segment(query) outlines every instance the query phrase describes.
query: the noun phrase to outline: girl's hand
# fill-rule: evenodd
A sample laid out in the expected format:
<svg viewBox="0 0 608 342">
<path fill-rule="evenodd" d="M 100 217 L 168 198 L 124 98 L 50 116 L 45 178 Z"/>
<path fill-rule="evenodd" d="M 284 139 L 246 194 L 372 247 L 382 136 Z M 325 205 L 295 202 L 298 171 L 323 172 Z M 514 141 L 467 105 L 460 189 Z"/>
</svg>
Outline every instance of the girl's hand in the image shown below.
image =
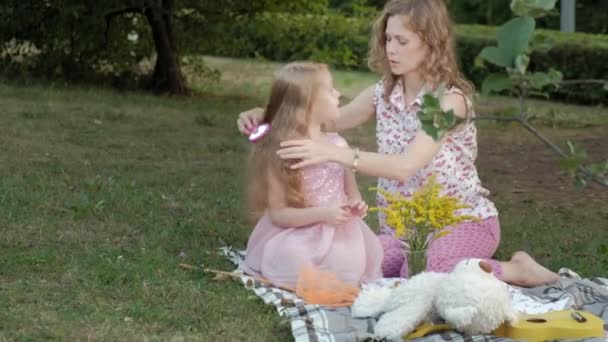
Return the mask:
<svg viewBox="0 0 608 342">
<path fill-rule="evenodd" d="M 357 216 L 361 218 L 365 218 L 367 215 L 368 209 L 368 205 L 362 200 L 355 200 L 350 202 L 348 206 L 352 215 Z"/>
<path fill-rule="evenodd" d="M 302 160 L 290 166 L 293 169 L 298 169 L 307 166 L 321 164 L 329 161 L 333 161 L 337 154 L 337 149 L 342 149 L 328 142 L 316 141 L 307 139 L 305 140 L 288 140 L 280 143 L 281 148 L 276 152 L 281 159 L 297 159 Z"/>
<path fill-rule="evenodd" d="M 264 110 L 261 108 L 254 108 L 244 112 L 239 113 L 239 117 L 237 120 L 237 125 L 238 129 L 241 133 L 245 135 L 249 135 L 259 124 L 263 120 L 264 116 Z"/>
<path fill-rule="evenodd" d="M 352 218 L 351 211 L 345 206 L 340 207 L 327 207 L 323 218 L 323 222 L 332 225 L 341 225 L 345 223 Z"/>
</svg>

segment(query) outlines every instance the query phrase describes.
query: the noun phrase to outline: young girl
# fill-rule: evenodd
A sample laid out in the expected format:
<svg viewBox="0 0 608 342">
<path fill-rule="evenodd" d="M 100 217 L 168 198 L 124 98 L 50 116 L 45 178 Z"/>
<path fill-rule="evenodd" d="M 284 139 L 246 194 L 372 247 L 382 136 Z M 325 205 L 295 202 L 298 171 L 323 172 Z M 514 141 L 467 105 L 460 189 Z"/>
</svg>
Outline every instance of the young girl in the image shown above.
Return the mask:
<svg viewBox="0 0 608 342">
<path fill-rule="evenodd" d="M 472 122 L 452 131 L 439 141 L 435 141 L 421 129 L 417 115 L 424 93 L 437 90 L 442 83 L 448 87 L 440 103 L 443 110 L 453 110 L 456 115 L 465 118 L 475 116 L 470 99 L 474 87 L 459 73 L 454 48 L 454 38 L 448 13 L 443 0 L 390 0 L 375 24 L 370 46 L 370 67 L 384 76 L 380 82 L 364 91 L 349 104 L 343 107 L 336 123 L 337 131 L 353 128 L 375 116 L 377 123 L 377 142 L 380 153 L 360 152 L 355 149 L 304 139 L 284 141 L 278 153 L 285 160 L 300 160 L 290 167 L 296 169 L 321 163 L 334 162 L 356 169 L 365 174 L 379 177 L 378 187 L 387 191 L 410 196 L 424 184 L 432 174 L 436 174 L 436 180 L 442 186 L 444 194 L 456 197 L 471 207 L 458 213 L 478 216 L 481 222 L 466 222 L 456 227 L 448 227 L 453 233 L 432 242 L 427 253 L 427 271 L 449 272 L 462 258 L 484 258 L 490 262 L 496 275 L 508 283 L 524 286 L 540 285 L 557 280 L 559 276 L 540 265 L 524 252 L 517 252 L 507 263 L 491 259 L 498 246 L 501 235 L 497 210 L 488 197 L 489 193 L 481 184 L 474 164 L 477 154 L 476 128 Z M 383 270 L 385 276 L 407 275 L 408 271 L 399 242 L 394 239 L 392 229 L 386 225 L 381 214 L 379 223 L 385 235 L 381 237 L 385 251 Z M 245 132 L 255 125 L 260 112 L 253 110 L 241 114 L 238 127 Z M 385 199 L 378 195 L 378 206 L 386 205 Z"/>
<path fill-rule="evenodd" d="M 336 120 L 339 113 L 338 102 L 339 93 L 334 89 L 328 68 L 322 64 L 301 62 L 288 64 L 279 71 L 274 82 L 262 122 L 271 125 L 268 133 L 255 143 L 250 161 L 251 177 L 250 202 L 256 216 L 261 217 L 248 241 L 245 263 L 245 271 L 250 274 L 263 277 L 280 286 L 295 287 L 301 267 L 307 264 L 332 273 L 344 282 L 355 285 L 381 277 L 382 247 L 378 239 L 362 219 L 366 214 L 367 207 L 362 200 L 352 171 L 336 163 L 320 163 L 314 166 L 295 170 L 289 168 L 290 163 L 279 158 L 276 153 L 282 140 L 304 138 L 343 148 L 347 146 L 345 140 L 336 134 L 325 134 L 321 127 Z"/>
</svg>

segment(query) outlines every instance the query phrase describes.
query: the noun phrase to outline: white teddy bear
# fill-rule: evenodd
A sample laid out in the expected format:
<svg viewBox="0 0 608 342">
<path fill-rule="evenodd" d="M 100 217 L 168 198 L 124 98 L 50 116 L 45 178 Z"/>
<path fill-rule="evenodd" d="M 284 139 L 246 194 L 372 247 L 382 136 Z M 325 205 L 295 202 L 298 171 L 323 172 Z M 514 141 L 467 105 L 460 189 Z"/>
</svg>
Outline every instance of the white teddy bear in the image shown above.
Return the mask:
<svg viewBox="0 0 608 342">
<path fill-rule="evenodd" d="M 518 313 L 511 304 L 509 289 L 507 284 L 499 280 L 493 275 L 491 265 L 485 261 L 478 259 L 469 259 L 459 262 L 453 271 L 447 275 L 442 283 L 438 286 L 434 304 L 438 314 L 450 325 L 460 331 L 470 335 L 477 334 L 488 334 L 498 328 L 502 323 L 507 322 L 511 325 L 517 323 Z"/>
<path fill-rule="evenodd" d="M 352 317 L 373 317 L 383 314 L 379 319 L 374 332 L 377 337 L 399 339 L 413 331 L 421 324 L 432 319 L 438 315 L 454 328 L 467 334 L 491 333 L 504 322 L 515 323 L 517 319 L 517 312 L 511 305 L 508 285 L 494 277 L 490 264 L 480 259 L 469 259 L 459 262 L 451 273 L 422 272 L 396 288 L 381 287 L 369 287 L 362 290 L 352 306 Z"/>
</svg>

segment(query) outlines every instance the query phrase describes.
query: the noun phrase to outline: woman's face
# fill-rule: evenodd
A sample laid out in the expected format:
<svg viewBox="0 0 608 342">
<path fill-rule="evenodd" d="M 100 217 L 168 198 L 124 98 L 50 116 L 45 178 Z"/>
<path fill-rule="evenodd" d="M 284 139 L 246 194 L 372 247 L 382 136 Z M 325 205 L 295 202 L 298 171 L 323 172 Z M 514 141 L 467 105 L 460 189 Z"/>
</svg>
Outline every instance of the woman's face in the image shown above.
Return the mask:
<svg viewBox="0 0 608 342">
<path fill-rule="evenodd" d="M 417 70 L 428 55 L 428 47 L 416 32 L 412 31 L 405 26 L 408 21 L 408 17 L 403 15 L 396 15 L 388 18 L 385 34 L 386 42 L 386 53 L 391 71 L 395 75 L 402 76 Z"/>
</svg>

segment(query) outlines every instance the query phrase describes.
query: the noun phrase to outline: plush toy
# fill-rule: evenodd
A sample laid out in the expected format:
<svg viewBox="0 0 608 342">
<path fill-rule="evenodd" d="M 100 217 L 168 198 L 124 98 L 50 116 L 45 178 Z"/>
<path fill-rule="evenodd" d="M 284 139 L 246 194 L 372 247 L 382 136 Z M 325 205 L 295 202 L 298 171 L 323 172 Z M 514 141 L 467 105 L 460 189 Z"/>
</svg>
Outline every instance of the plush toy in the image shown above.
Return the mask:
<svg viewBox="0 0 608 342">
<path fill-rule="evenodd" d="M 397 287 L 367 287 L 362 290 L 352 306 L 352 317 L 373 317 L 381 315 L 375 327 L 375 335 L 382 338 L 399 339 L 413 331 L 421 324 L 439 316 L 456 329 L 469 334 L 476 333 L 490 333 L 504 322 L 514 323 L 517 319 L 517 313 L 511 306 L 507 285 L 494 277 L 489 263 L 479 259 L 467 259 L 458 263 L 453 272 L 447 273 L 424 272 L 414 276 L 406 282 Z"/>
<path fill-rule="evenodd" d="M 492 332 L 504 322 L 515 325 L 519 313 L 512 307 L 507 284 L 495 278 L 490 264 L 482 260 L 476 259 L 469 259 L 460 262 L 451 273 L 449 273 L 438 287 L 434 302 L 435 310 L 446 322 L 457 330 L 469 335 L 478 334 L 487 334 Z"/>
</svg>

